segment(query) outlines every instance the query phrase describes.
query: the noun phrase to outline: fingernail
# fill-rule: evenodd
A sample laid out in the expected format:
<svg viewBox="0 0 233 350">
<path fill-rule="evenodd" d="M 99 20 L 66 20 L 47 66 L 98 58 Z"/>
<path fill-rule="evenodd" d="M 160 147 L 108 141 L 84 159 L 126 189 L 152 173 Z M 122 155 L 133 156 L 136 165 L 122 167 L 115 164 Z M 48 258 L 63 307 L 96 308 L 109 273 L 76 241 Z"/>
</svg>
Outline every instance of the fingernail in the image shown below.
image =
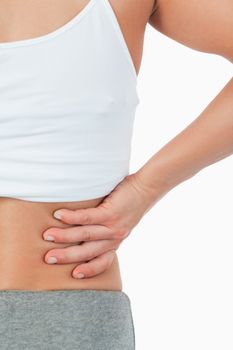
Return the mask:
<svg viewBox="0 0 233 350">
<path fill-rule="evenodd" d="M 46 261 L 48 262 L 46 263 L 53 264 L 57 262 L 57 258 L 55 257 L 49 257 Z"/>
<path fill-rule="evenodd" d="M 53 214 L 55 218 L 60 219 L 61 219 L 61 211 L 55 211 L 54 214 Z"/>
<path fill-rule="evenodd" d="M 84 274 L 82 273 L 78 273 L 73 276 L 76 278 L 84 278 Z"/>
<path fill-rule="evenodd" d="M 56 239 L 52 236 L 47 236 L 43 238 L 45 239 L 44 240 L 50 241 L 54 241 Z"/>
</svg>

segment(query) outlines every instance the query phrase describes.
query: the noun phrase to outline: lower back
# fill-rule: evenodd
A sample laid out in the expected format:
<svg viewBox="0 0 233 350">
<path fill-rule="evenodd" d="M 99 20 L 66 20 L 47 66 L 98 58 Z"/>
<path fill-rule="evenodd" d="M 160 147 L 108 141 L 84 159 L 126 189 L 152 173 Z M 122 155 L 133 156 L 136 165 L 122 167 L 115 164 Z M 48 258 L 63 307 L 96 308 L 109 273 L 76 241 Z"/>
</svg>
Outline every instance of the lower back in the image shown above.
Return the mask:
<svg viewBox="0 0 233 350">
<path fill-rule="evenodd" d="M 122 290 L 122 285 L 117 253 L 110 268 L 99 275 L 80 280 L 72 277 L 72 270 L 82 262 L 63 264 L 58 264 L 50 265 L 45 262 L 44 257 L 49 250 L 56 248 L 61 248 L 73 245 L 76 243 L 67 244 L 50 242 L 43 239 L 43 232 L 50 227 L 54 226 L 63 228 L 71 226 L 58 220 L 53 217 L 53 212 L 57 209 L 65 208 L 70 209 L 78 209 L 91 207 L 95 207 L 102 201 L 103 197 L 85 201 L 73 202 L 35 202 L 5 197 L 0 197 L 0 235 L 1 239 L 0 250 L 0 290 L 10 289 L 41 290 L 74 289 L 91 289 L 114 290 Z"/>
</svg>

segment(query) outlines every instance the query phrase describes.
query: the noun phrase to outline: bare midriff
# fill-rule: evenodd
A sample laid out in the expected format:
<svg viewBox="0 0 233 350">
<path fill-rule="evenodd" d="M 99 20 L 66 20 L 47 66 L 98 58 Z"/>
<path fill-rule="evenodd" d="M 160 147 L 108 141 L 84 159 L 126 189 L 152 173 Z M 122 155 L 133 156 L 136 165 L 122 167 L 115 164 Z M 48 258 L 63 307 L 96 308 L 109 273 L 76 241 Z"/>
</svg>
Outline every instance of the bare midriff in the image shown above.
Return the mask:
<svg viewBox="0 0 233 350">
<path fill-rule="evenodd" d="M 55 210 L 64 208 L 71 209 L 79 209 L 92 207 L 96 207 L 102 201 L 104 197 L 84 201 L 72 202 L 36 202 L 23 200 L 14 198 L 0 197 L 0 235 L 1 239 L 0 250 L 0 290 L 9 290 L 13 289 L 22 290 L 50 290 L 73 289 L 90 289 L 113 290 L 122 290 L 122 284 L 117 254 L 115 252 L 115 257 L 110 267 L 102 273 L 92 277 L 81 279 L 74 278 L 71 273 L 75 267 L 83 262 L 79 262 L 66 264 L 55 264 L 51 265 L 45 262 L 45 254 L 50 250 L 56 248 L 63 248 L 76 244 L 74 243 L 65 244 L 46 241 L 43 238 L 43 232 L 50 227 L 60 227 L 64 228 L 72 226 L 52 217 Z"/>
</svg>

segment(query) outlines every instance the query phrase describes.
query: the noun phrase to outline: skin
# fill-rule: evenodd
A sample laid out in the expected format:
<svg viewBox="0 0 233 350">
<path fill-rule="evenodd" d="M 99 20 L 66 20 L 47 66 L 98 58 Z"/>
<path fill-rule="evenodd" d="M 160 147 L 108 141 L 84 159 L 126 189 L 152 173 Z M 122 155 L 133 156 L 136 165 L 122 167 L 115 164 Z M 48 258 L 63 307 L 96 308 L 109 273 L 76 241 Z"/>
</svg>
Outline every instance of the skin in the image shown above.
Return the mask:
<svg viewBox="0 0 233 350">
<path fill-rule="evenodd" d="M 50 290 L 55 289 L 97 289 L 122 290 L 122 284 L 118 259 L 115 248 L 121 242 L 119 229 L 115 239 L 111 239 L 112 249 L 109 249 L 109 240 L 99 242 L 99 251 L 106 245 L 106 251 L 94 261 L 95 274 L 92 274 L 91 278 L 81 280 L 74 277 L 75 268 L 88 259 L 87 255 L 80 263 L 77 257 L 77 252 L 71 252 L 71 247 L 80 248 L 81 240 L 71 243 L 67 241 L 70 236 L 69 228 L 74 225 L 62 222 L 54 218 L 53 214 L 56 209 L 63 208 L 78 210 L 88 208 L 94 208 L 102 202 L 104 197 L 97 198 L 87 201 L 65 202 L 56 202 L 50 203 L 25 201 L 17 199 L 0 197 L 0 231 L 1 235 L 0 256 L 0 289 Z M 83 9 L 88 2 L 83 0 L 69 1 L 63 0 L 39 1 L 1 0 L 0 5 L 0 42 L 7 42 L 37 37 L 53 31 L 68 21 Z M 140 26 L 135 34 L 132 30 L 132 26 L 140 17 L 141 6 L 137 3 L 135 9 L 132 1 L 126 4 L 122 1 L 112 1 L 128 45 L 132 53 L 135 66 L 138 73 L 141 58 L 143 33 L 147 20 L 152 9 L 153 1 L 148 2 L 143 10 L 143 19 L 140 19 Z M 63 242 L 57 238 L 57 242 L 45 241 L 42 234 L 52 227 L 56 227 L 55 234 L 66 232 Z M 46 258 L 53 254 L 55 247 L 59 256 L 59 262 L 54 265 L 48 264 Z M 83 249 L 91 251 L 93 242 L 82 244 Z M 82 242 L 89 237 L 87 227 L 82 232 Z M 76 261 L 71 262 L 72 258 Z"/>
<path fill-rule="evenodd" d="M 0 265 L 0 289 L 111 289 L 122 290 L 122 284 L 116 251 L 146 213 L 167 193 L 177 185 L 193 176 L 202 169 L 232 154 L 233 150 L 233 79 L 231 79 L 215 98 L 194 121 L 153 156 L 137 172 L 126 177 L 108 196 L 89 201 L 62 203 L 48 203 L 30 202 L 9 198 L 0 198 L 0 229 L 2 240 L 0 252 L 2 257 Z M 233 63 L 233 4 L 231 0 L 216 1 L 198 0 L 161 0 L 156 2 L 147 0 L 109 0 L 117 16 L 137 72 L 139 72 L 142 57 L 143 41 L 146 25 L 150 25 L 156 30 L 187 46 L 200 51 L 217 54 Z M 34 1 L 33 5 L 13 0 L 3 0 L 0 6 L 0 41 L 11 41 L 38 36 L 54 30 L 68 20 L 89 1 L 52 1 L 42 6 L 40 1 Z M 80 279 L 72 278 L 75 272 L 83 272 L 86 278 Z M 57 264 L 48 264 L 46 258 L 57 256 Z M 61 215 L 60 219 L 52 216 L 58 208 Z M 54 242 L 44 240 L 48 235 L 54 237 Z M 31 22 L 24 21 L 30 13 Z"/>
</svg>

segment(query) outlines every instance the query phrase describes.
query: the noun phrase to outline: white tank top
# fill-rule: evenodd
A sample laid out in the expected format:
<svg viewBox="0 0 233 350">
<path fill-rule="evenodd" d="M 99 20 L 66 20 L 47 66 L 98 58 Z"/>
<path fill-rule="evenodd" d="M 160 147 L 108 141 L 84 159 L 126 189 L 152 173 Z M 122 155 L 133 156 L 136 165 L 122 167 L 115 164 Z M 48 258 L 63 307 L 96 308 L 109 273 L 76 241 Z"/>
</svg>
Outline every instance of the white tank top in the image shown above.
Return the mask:
<svg viewBox="0 0 233 350">
<path fill-rule="evenodd" d="M 137 90 L 137 75 L 132 59 L 115 13 L 108 0 L 91 0 L 80 12 L 68 22 L 54 31 L 42 36 L 34 38 L 0 43 L 0 197 L 9 197 L 32 201 L 50 202 L 65 201 L 79 201 L 97 198 L 109 194 L 114 188 L 129 172 L 132 133 L 136 108 L 139 102 Z"/>
</svg>

